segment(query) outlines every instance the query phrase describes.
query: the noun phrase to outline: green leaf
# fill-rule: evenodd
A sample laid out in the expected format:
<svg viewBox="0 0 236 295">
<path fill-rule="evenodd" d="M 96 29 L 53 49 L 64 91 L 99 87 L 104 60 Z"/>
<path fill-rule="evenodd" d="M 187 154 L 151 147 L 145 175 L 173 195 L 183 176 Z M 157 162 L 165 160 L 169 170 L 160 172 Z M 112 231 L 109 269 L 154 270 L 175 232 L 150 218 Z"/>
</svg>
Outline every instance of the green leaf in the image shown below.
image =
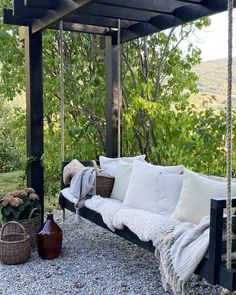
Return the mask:
<svg viewBox="0 0 236 295">
<path fill-rule="evenodd" d="M 13 214 L 16 220 L 18 220 L 19 217 L 21 213 L 21 211 L 15 210 L 14 209 Z"/>
<path fill-rule="evenodd" d="M 13 209 L 9 204 L 8 206 L 3 208 L 3 215 L 7 216 L 10 215 L 13 210 Z"/>
</svg>

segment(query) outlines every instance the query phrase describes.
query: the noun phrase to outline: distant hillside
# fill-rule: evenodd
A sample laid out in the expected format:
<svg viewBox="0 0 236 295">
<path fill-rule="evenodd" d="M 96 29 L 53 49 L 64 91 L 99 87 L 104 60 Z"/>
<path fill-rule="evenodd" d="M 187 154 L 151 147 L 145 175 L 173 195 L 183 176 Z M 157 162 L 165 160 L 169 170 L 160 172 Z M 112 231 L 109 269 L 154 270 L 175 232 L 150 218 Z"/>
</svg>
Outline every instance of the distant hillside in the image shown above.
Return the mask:
<svg viewBox="0 0 236 295">
<path fill-rule="evenodd" d="M 193 102 L 200 106 L 201 102 L 207 98 L 212 96 L 216 96 L 216 101 L 208 104 L 207 106 L 212 105 L 217 108 L 220 109 L 224 108 L 226 102 L 227 88 L 227 59 L 219 59 L 217 60 L 203 62 L 199 65 L 194 67 L 194 71 L 195 71 L 199 78 L 198 85 L 200 93 L 192 97 Z M 234 59 L 233 66 L 233 100 L 236 105 L 236 59 Z"/>
</svg>

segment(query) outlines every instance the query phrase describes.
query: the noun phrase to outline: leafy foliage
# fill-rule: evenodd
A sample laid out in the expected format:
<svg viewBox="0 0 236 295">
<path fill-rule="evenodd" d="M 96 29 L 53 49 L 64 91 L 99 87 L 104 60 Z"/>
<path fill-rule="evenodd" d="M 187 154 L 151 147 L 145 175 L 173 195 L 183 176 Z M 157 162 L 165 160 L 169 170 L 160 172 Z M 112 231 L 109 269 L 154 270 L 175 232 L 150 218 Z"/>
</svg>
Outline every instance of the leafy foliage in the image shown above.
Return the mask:
<svg viewBox="0 0 236 295">
<path fill-rule="evenodd" d="M 164 165 L 183 164 L 199 172 L 215 174 L 225 174 L 225 117 L 223 112 L 215 111 L 211 108 L 205 109 L 199 112 L 189 99 L 192 94 L 198 95 L 197 81 L 198 77 L 192 70 L 193 66 L 199 64 L 201 60 L 201 51 L 190 42 L 186 51 L 182 50 L 179 45 L 195 31 L 209 25 L 209 19 L 202 19 L 192 24 L 188 24 L 181 27 L 156 34 L 124 44 L 122 51 L 123 109 L 122 122 L 123 142 L 123 154 L 130 155 L 145 153 L 150 161 L 160 163 Z M 100 46 L 100 38 L 92 35 L 69 33 L 65 32 L 65 57 L 66 61 L 65 74 L 65 149 L 66 159 L 94 159 L 105 152 L 105 106 L 106 102 L 105 83 L 105 69 L 104 64 L 105 52 Z M 59 33 L 55 31 L 46 31 L 43 36 L 44 56 L 44 107 L 45 153 L 43 157 L 45 170 L 46 194 L 51 195 L 57 193 L 59 188 L 60 174 L 60 124 L 59 39 Z M 0 39 L 2 46 L 0 60 L 2 66 L 0 88 L 0 95 L 5 100 L 12 100 L 17 93 L 21 93 L 24 89 L 23 60 L 23 46 L 18 40 L 16 29 L 8 26 L 1 26 Z M 25 132 L 25 119 L 22 110 L 16 110 L 8 130 L 11 138 L 15 137 L 21 152 L 26 148 L 23 139 Z"/>
</svg>

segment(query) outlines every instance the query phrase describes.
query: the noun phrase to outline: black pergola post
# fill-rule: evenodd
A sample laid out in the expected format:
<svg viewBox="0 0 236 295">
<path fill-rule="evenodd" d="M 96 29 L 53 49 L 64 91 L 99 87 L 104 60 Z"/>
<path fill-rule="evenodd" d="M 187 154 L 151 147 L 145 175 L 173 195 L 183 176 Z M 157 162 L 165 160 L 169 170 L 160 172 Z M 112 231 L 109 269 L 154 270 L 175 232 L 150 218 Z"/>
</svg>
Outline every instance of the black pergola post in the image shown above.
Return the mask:
<svg viewBox="0 0 236 295">
<path fill-rule="evenodd" d="M 120 93 L 119 92 L 119 82 L 120 74 L 119 76 L 120 68 L 120 52 L 117 41 L 118 38 L 106 37 L 106 91 L 107 95 L 106 112 L 106 155 L 113 158 L 118 157 L 118 148 L 119 140 L 119 136 L 118 131 L 119 127 L 118 124 L 119 98 Z"/>
<path fill-rule="evenodd" d="M 26 99 L 27 133 L 27 186 L 34 188 L 40 198 L 42 213 L 43 215 L 44 201 L 44 175 L 42 157 L 44 151 L 43 134 L 43 81 L 42 58 L 42 32 L 38 31 L 37 33 L 31 34 L 30 29 L 25 27 L 24 42 L 25 40 L 25 60 L 26 82 Z"/>
</svg>

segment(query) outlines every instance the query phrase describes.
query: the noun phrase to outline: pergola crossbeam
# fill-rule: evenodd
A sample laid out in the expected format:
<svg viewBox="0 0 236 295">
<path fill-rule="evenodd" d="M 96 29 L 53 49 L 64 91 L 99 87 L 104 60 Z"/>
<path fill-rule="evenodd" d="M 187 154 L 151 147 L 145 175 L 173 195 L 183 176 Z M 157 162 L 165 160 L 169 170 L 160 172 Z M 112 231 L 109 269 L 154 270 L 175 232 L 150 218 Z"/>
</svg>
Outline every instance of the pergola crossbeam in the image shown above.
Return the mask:
<svg viewBox="0 0 236 295">
<path fill-rule="evenodd" d="M 78 32 L 108 36 L 112 36 L 112 32 L 111 27 L 106 27 L 94 25 L 76 23 L 64 21 L 63 24 L 63 30 L 67 31 Z M 4 23 L 14 25 L 24 26 L 28 26 L 32 19 L 28 19 L 24 17 L 17 16 L 13 16 L 13 11 L 10 9 L 4 9 L 4 15 L 3 13 Z M 57 23 L 49 26 L 50 29 L 54 29 L 59 30 L 59 23 Z M 24 39 L 22 34 L 20 39 Z"/>
<path fill-rule="evenodd" d="M 112 28 L 116 28 L 117 26 L 117 20 L 112 18 L 96 17 L 94 17 L 89 15 L 79 14 L 75 14 L 77 15 L 72 15 L 67 17 L 62 20 L 69 25 L 65 26 L 69 29 L 70 25 L 68 24 L 72 23 L 74 25 L 76 24 L 81 25 L 90 25 L 96 27 L 101 27 L 109 29 Z M 17 25 L 22 26 L 28 26 L 33 20 L 34 19 L 29 17 L 23 16 L 13 15 L 13 10 L 11 9 L 4 9 L 3 12 L 3 19 L 5 24 Z M 121 21 L 121 28 L 123 29 L 127 29 L 132 25 L 136 23 L 136 22 L 129 21 L 123 20 L 125 21 Z M 51 25 L 47 28 L 52 29 L 59 29 L 58 23 Z M 73 28 L 73 32 L 75 27 L 75 25 L 70 27 Z M 96 33 L 96 29 L 95 32 L 91 32 Z"/>
<path fill-rule="evenodd" d="M 37 19 L 32 22 L 31 27 L 32 33 L 34 33 L 38 31 L 46 28 L 55 23 L 59 21 L 65 17 L 82 8 L 84 8 L 88 5 L 96 1 L 97 0 L 74 0 L 76 1 L 70 0 L 62 0 L 58 2 L 60 3 L 60 4 L 56 6 L 54 10 L 47 11 L 41 19 Z"/>
<path fill-rule="evenodd" d="M 23 26 L 29 26 L 30 22 L 30 20 L 26 18 L 21 16 L 17 16 L 13 15 L 13 10 L 11 9 L 6 9 L 6 7 L 3 11 L 3 20 L 4 24 L 14 25 Z"/>
<path fill-rule="evenodd" d="M 172 14 L 175 9 L 187 4 L 182 1 L 177 1 L 171 0 L 161 1 L 145 0 L 147 1 L 139 0 L 125 0 L 127 1 L 119 0 L 98 0 L 97 3 L 100 4 L 104 4 L 112 6 L 116 6 L 112 9 L 116 9 L 116 7 L 131 8 L 140 10 L 158 13 Z M 197 2 L 193 2 L 197 4 L 199 3 Z"/>
<path fill-rule="evenodd" d="M 74 14 L 67 17 L 63 19 L 65 22 L 69 22 L 83 24 L 89 24 L 97 26 L 110 27 L 110 28 L 117 27 L 117 19 L 111 18 L 112 17 L 95 16 L 87 15 L 89 14 L 74 13 Z M 136 23 L 135 21 L 123 20 L 121 22 L 121 28 L 128 28 L 132 25 Z"/>
<path fill-rule="evenodd" d="M 111 36 L 112 34 L 111 30 L 106 27 L 96 26 L 83 24 L 73 23 L 63 22 L 63 30 L 67 31 L 78 32 L 93 34 L 103 35 L 107 36 Z M 59 24 L 54 24 L 50 26 L 51 29 L 55 29 L 59 30 Z"/>
<path fill-rule="evenodd" d="M 32 18 L 40 18 L 47 12 L 53 11 L 52 9 L 38 8 L 32 7 L 28 7 L 24 5 L 24 0 L 14 0 L 13 3 L 13 15 L 25 17 Z"/>
<path fill-rule="evenodd" d="M 25 6 L 36 7 L 48 9 L 54 9 L 56 5 L 58 5 L 59 0 L 24 0 L 24 4 Z"/>
<path fill-rule="evenodd" d="M 111 35 L 114 28 L 117 28 L 119 18 L 120 19 L 121 31 L 121 43 L 176 26 L 207 16 L 223 11 L 227 10 L 227 0 L 136 0 L 47 0 L 13 0 L 13 12 L 10 10 L 4 10 L 4 22 L 9 24 L 25 26 L 29 26 L 32 34 L 45 28 L 58 29 L 59 20 L 64 20 L 66 30 L 80 32 L 80 31 L 94 34 Z M 236 0 L 234 0 L 234 6 L 236 6 Z"/>
<path fill-rule="evenodd" d="M 139 10 L 141 9 L 137 9 L 122 7 L 115 7 L 115 9 L 112 5 L 100 4 L 96 3 L 84 8 L 83 8 L 79 11 L 82 13 L 91 14 L 89 15 L 108 17 L 112 17 L 116 19 L 122 19 L 131 20 L 139 22 L 140 21 L 144 22 L 148 22 L 151 18 L 155 16 L 156 14 L 155 12 L 145 11 Z"/>
</svg>

